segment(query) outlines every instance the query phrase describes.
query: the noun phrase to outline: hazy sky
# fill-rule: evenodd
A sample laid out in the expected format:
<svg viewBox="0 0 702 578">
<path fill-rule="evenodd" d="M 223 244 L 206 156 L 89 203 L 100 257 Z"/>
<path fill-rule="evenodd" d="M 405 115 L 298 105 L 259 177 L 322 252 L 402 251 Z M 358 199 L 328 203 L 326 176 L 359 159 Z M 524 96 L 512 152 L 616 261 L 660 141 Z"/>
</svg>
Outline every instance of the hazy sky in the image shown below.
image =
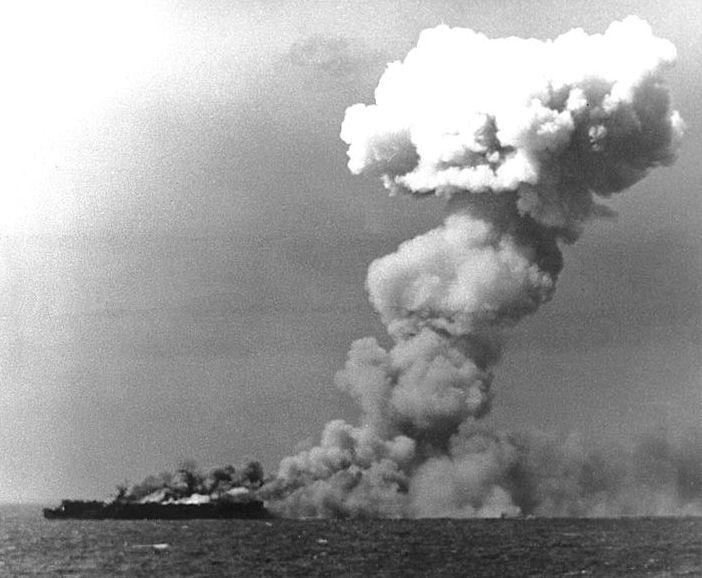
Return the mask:
<svg viewBox="0 0 702 578">
<path fill-rule="evenodd" d="M 388 340 L 365 295 L 366 266 L 401 242 L 441 223 L 443 202 L 388 197 L 378 180 L 350 175 L 339 129 L 347 105 L 372 101 L 373 90 L 387 62 L 404 57 L 422 29 L 442 23 L 473 28 L 492 36 L 553 37 L 574 27 L 602 33 L 610 22 L 637 13 L 678 47 L 679 61 L 668 77 L 675 104 L 689 127 L 676 165 L 656 171 L 612 203 L 619 220 L 592 223 L 579 243 L 565 250 L 566 263 L 554 300 L 516 329 L 493 384 L 496 397 L 490 422 L 502 427 L 621 439 L 652 428 L 682 429 L 702 421 L 701 183 L 702 3 L 695 1 L 470 1 L 398 2 L 20 2 L 0 8 L 3 70 L 0 194 L 0 501 L 51 501 L 64 497 L 107 497 L 118 482 L 173 468 L 184 458 L 194 458 L 204 467 L 258 458 L 268 471 L 333 418 L 355 419 L 355 405 L 332 385 L 352 341 L 367 334 Z"/>
</svg>

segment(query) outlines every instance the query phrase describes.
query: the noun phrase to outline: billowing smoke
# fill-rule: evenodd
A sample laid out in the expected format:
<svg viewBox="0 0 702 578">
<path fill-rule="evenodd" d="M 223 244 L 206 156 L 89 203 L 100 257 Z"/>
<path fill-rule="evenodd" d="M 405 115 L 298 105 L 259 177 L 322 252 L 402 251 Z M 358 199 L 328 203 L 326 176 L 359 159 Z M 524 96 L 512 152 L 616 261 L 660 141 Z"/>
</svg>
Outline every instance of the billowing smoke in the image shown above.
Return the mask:
<svg viewBox="0 0 702 578">
<path fill-rule="evenodd" d="M 443 225 L 402 244 L 397 251 L 370 264 L 367 291 L 395 344 L 387 352 L 371 337 L 353 343 L 345 368 L 337 374 L 336 384 L 359 401 L 363 420 L 358 428 L 337 420 L 326 425 L 320 445 L 283 460 L 276 480 L 264 489 L 272 507 L 288 515 L 483 516 L 518 513 L 592 514 L 600 511 L 586 498 L 600 489 L 614 501 L 626 475 L 600 468 L 598 456 L 577 458 L 556 445 L 474 431 L 457 437 L 458 429 L 488 413 L 492 399 L 491 384 L 507 333 L 516 323 L 551 299 L 563 263 L 559 244 L 576 242 L 586 221 L 612 212 L 594 200 L 623 190 L 643 178 L 652 167 L 672 164 L 684 125 L 671 103 L 661 75 L 675 62 L 676 50 L 670 42 L 655 37 L 646 22 L 631 16 L 599 36 L 574 29 L 552 41 L 489 38 L 472 30 L 442 26 L 424 31 L 404 61 L 390 64 L 377 85 L 374 105 L 357 104 L 347 109 L 340 136 L 348 145 L 350 171 L 377 176 L 392 194 L 438 195 L 448 199 L 448 215 Z M 602 511 L 615 511 L 605 498 Z M 627 505 L 620 512 L 638 511 Z"/>
</svg>

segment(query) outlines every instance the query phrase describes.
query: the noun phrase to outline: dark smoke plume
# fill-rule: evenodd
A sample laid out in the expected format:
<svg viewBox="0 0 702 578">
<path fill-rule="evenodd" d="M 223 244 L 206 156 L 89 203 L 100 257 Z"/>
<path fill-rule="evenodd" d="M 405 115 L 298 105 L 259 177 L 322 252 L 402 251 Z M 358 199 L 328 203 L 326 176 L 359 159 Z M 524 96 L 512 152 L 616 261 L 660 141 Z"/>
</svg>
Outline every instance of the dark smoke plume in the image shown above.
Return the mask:
<svg viewBox="0 0 702 578">
<path fill-rule="evenodd" d="M 689 460 L 688 450 L 657 439 L 612 462 L 610 456 L 531 436 L 501 435 L 478 430 L 457 437 L 456 433 L 490 411 L 492 376 L 510 328 L 552 298 L 563 261 L 559 245 L 575 242 L 588 220 L 612 213 L 594 199 L 614 195 L 643 178 L 651 168 L 673 163 L 684 124 L 672 106 L 662 75 L 676 60 L 673 44 L 655 37 L 646 22 L 632 16 L 594 36 L 575 29 L 551 41 L 489 38 L 472 30 L 442 26 L 422 32 L 416 47 L 403 60 L 389 65 L 375 90 L 375 105 L 356 104 L 347 110 L 340 135 L 349 146 L 349 170 L 379 177 L 391 194 L 436 195 L 448 198 L 448 215 L 441 226 L 401 244 L 397 251 L 370 264 L 366 290 L 395 344 L 387 352 L 371 337 L 355 342 L 335 383 L 359 401 L 363 419 L 358 427 L 336 419 L 326 426 L 319 446 L 282 460 L 276 480 L 263 489 L 272 507 L 291 516 L 494 516 L 503 514 L 584 515 L 698 511 L 700 507 L 699 461 Z"/>
<path fill-rule="evenodd" d="M 129 487 L 127 484 L 118 486 L 115 500 L 119 502 L 136 503 L 199 504 L 220 501 L 245 501 L 257 499 L 258 491 L 264 481 L 263 469 L 259 462 L 253 461 L 238 469 L 231 465 L 212 469 L 206 474 L 201 472 L 193 461 L 187 460 L 181 464 L 175 473 L 167 472 L 149 476 L 142 481 Z"/>
</svg>

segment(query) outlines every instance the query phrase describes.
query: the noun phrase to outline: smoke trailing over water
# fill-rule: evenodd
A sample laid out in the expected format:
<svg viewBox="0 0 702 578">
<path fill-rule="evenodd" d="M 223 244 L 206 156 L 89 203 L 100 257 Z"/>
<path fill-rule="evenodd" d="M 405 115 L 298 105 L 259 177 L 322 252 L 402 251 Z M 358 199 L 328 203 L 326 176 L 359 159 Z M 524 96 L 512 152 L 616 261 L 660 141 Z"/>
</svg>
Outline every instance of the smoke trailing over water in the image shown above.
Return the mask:
<svg viewBox="0 0 702 578">
<path fill-rule="evenodd" d="M 588 517 L 702 515 L 702 430 L 691 430 L 677 437 L 663 432 L 649 433 L 630 446 L 596 446 L 574 435 L 561 439 L 535 434 L 503 434 L 473 428 L 455 439 L 456 445 L 448 455 L 434 457 L 421 464 L 414 473 L 408 504 L 411 515 L 423 517 L 494 517 L 504 515 L 518 515 Z"/>
<path fill-rule="evenodd" d="M 588 35 L 578 28 L 550 41 L 514 38 L 492 39 L 471 30 L 442 26 L 421 32 L 417 46 L 401 62 L 390 63 L 375 91 L 375 104 L 348 107 L 340 135 L 347 144 L 351 172 L 377 176 L 392 194 L 435 195 L 447 198 L 448 215 L 442 225 L 400 245 L 396 252 L 373 261 L 368 270 L 366 290 L 395 344 L 387 351 L 372 337 L 354 342 L 345 366 L 337 375 L 336 385 L 358 400 L 363 422 L 357 427 L 338 420 L 327 423 L 319 445 L 282 461 L 276 480 L 264 488 L 272 506 L 289 515 L 480 516 L 520 513 L 590 515 L 602 512 L 637 513 L 635 498 L 624 504 L 619 493 L 626 483 L 639 481 L 634 465 L 626 473 L 608 469 L 606 458 L 527 436 L 504 436 L 471 428 L 470 423 L 490 411 L 493 374 L 510 328 L 552 298 L 563 261 L 559 245 L 576 241 L 588 220 L 612 213 L 595 200 L 622 191 L 644 177 L 651 168 L 673 163 L 684 124 L 672 105 L 662 74 L 675 62 L 676 50 L 670 42 L 655 37 L 646 22 L 633 16 L 611 25 L 604 34 Z M 670 494 L 674 503 L 692 496 L 699 507 L 700 491 Z M 691 476 L 700 483 L 699 462 Z"/>
</svg>

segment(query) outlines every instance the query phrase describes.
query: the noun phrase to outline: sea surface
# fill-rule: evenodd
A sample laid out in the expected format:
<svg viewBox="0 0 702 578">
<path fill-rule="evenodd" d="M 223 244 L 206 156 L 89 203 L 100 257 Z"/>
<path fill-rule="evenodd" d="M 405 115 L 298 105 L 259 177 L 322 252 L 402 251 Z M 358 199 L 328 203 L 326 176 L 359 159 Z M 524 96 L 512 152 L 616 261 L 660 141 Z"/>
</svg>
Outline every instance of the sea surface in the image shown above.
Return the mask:
<svg viewBox="0 0 702 578">
<path fill-rule="evenodd" d="M 0 576 L 381 576 L 702 576 L 702 518 L 475 520 L 246 520 L 122 521 L 44 520 L 39 506 L 0 506 Z"/>
</svg>

